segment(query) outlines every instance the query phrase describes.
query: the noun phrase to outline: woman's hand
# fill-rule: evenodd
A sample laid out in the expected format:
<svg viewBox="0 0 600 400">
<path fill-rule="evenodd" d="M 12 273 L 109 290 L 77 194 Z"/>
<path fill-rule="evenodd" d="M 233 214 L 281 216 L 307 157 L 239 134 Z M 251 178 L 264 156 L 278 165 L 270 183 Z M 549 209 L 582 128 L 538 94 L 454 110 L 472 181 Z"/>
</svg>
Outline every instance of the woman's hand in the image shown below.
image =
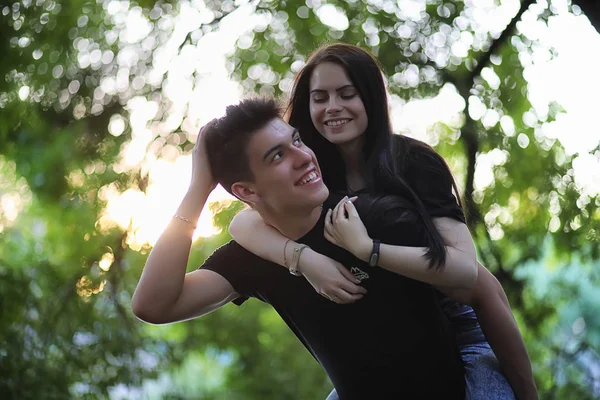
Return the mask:
<svg viewBox="0 0 600 400">
<path fill-rule="evenodd" d="M 320 295 L 338 304 L 345 304 L 354 302 L 362 298 L 367 292 L 365 288 L 359 285 L 360 281 L 351 272 L 338 262 L 311 249 L 307 249 L 302 252 L 300 259 L 299 268 L 304 276 Z"/>
<path fill-rule="evenodd" d="M 369 236 L 367 231 L 351 200 L 346 196 L 339 202 L 333 210 L 328 210 L 325 219 L 325 224 L 324 235 L 327 240 L 336 245 L 345 249 L 363 261 L 368 261 L 372 247 L 372 240 Z"/>
<path fill-rule="evenodd" d="M 200 129 L 196 142 L 192 152 L 192 175 L 190 188 L 200 188 L 209 192 L 213 190 L 216 186 L 216 182 L 212 174 L 207 154 L 205 140 L 206 134 L 211 128 L 217 120 L 213 119 L 201 128 Z"/>
</svg>

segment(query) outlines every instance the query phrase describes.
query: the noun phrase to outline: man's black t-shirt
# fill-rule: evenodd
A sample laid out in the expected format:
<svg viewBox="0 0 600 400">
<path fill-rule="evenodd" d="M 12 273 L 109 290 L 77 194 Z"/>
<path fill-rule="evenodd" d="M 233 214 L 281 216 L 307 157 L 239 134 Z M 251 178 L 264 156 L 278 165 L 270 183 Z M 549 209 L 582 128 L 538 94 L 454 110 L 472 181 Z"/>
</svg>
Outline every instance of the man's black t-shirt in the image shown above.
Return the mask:
<svg viewBox="0 0 600 400">
<path fill-rule="evenodd" d="M 349 253 L 323 239 L 324 211 L 317 225 L 299 241 L 308 244 L 316 251 L 337 260 L 362 280 L 362 284 L 369 292 L 366 296 L 353 304 L 338 305 L 320 296 L 304 278 L 294 276 L 281 266 L 262 260 L 233 241 L 216 250 L 202 267 L 218 273 L 228 280 L 240 296 L 234 303 L 240 305 L 251 296 L 273 306 L 289 327 L 327 372 L 342 400 L 379 398 L 394 399 L 464 399 L 464 373 L 462 363 L 431 286 L 390 272 L 380 268 L 372 268 Z M 394 221 L 393 226 L 385 223 L 372 223 L 366 226 L 370 235 L 390 244 L 400 244 L 408 246 L 423 246 L 423 235 L 413 214 L 396 208 L 395 215 L 381 214 L 381 218 Z M 333 195 L 323 209 L 333 208 L 337 200 Z"/>
</svg>

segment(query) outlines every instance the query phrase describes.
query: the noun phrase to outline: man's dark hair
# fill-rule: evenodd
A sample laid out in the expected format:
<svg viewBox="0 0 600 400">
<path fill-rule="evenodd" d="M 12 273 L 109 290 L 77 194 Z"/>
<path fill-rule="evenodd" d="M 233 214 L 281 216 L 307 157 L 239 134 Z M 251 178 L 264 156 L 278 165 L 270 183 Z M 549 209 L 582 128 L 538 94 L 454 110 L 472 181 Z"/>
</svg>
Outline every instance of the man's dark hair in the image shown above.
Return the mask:
<svg viewBox="0 0 600 400">
<path fill-rule="evenodd" d="M 281 110 L 275 100 L 271 98 L 250 98 L 241 101 L 238 105 L 231 105 L 226 108 L 226 114 L 211 125 L 206 134 L 205 140 L 207 153 L 211 169 L 214 179 L 232 194 L 231 187 L 235 182 L 244 181 L 253 181 L 254 177 L 250 168 L 247 150 L 248 143 L 255 133 L 266 125 L 269 121 L 281 117 Z"/>
</svg>

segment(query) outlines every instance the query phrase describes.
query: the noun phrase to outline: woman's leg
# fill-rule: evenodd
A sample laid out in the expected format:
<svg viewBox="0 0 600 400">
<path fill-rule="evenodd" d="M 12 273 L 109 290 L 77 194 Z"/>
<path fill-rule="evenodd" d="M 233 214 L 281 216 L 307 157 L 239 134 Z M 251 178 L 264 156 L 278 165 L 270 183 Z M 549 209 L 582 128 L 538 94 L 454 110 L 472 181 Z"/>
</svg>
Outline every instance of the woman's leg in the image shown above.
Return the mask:
<svg viewBox="0 0 600 400">
<path fill-rule="evenodd" d="M 505 376 L 501 371 L 499 362 L 481 330 L 475 313 L 470 306 L 445 298 L 442 302 L 442 307 L 451 324 L 455 334 L 457 343 L 465 369 L 465 400 L 515 400 L 515 396 L 509 383 Z"/>
<path fill-rule="evenodd" d="M 465 379 L 466 385 L 465 389 L 465 400 L 516 400 L 511 387 L 506 378 L 500 369 L 499 363 L 493 351 L 487 342 L 480 343 L 467 344 L 460 347 L 461 356 L 465 367 Z"/>
</svg>

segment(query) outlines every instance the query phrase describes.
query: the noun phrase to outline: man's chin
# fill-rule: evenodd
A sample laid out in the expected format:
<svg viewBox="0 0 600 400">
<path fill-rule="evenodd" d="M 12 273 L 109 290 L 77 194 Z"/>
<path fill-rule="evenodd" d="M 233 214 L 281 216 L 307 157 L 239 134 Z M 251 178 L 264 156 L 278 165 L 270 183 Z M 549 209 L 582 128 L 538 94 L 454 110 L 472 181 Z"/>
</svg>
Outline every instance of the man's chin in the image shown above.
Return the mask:
<svg viewBox="0 0 600 400">
<path fill-rule="evenodd" d="M 322 204 L 327 199 L 329 195 L 329 191 L 327 187 L 323 184 L 320 185 L 320 186 L 312 196 L 310 196 L 316 203 L 318 205 Z"/>
<path fill-rule="evenodd" d="M 325 187 L 324 187 L 316 193 L 311 196 L 304 199 L 300 198 L 296 199 L 299 200 L 298 204 L 304 204 L 308 208 L 314 208 L 322 206 L 327 199 L 329 195 L 329 190 Z"/>
<path fill-rule="evenodd" d="M 321 203 L 325 202 L 327 199 L 329 195 L 329 191 L 327 187 L 325 186 L 324 185 L 322 192 L 323 190 L 323 199 Z"/>
</svg>

